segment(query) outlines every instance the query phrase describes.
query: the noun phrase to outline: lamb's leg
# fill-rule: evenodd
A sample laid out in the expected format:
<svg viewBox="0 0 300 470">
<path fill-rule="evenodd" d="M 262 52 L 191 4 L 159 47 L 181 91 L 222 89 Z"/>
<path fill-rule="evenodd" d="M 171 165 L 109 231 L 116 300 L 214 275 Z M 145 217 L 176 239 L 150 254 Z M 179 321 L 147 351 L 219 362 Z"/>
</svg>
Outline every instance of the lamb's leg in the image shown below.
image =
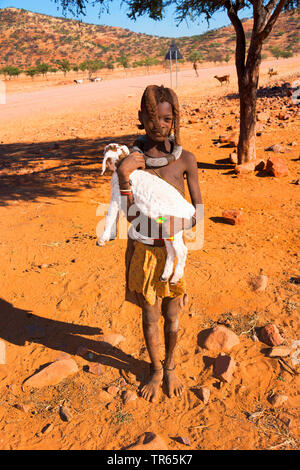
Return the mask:
<svg viewBox="0 0 300 470">
<path fill-rule="evenodd" d="M 113 239 L 116 237 L 117 229 L 117 220 L 119 212 L 119 206 L 118 202 L 114 199 L 112 199 L 109 206 L 108 211 L 105 217 L 105 226 L 104 230 L 97 243 L 98 246 L 103 246 L 108 240 Z"/>
<path fill-rule="evenodd" d="M 167 252 L 167 256 L 165 265 L 164 270 L 160 278 L 161 282 L 167 282 L 169 279 L 171 275 L 173 270 L 175 257 L 175 253 L 173 247 L 173 242 L 169 241 L 165 239 L 166 240 L 164 240 Z"/>
<path fill-rule="evenodd" d="M 184 243 L 182 235 L 183 235 L 183 231 L 177 233 L 174 237 L 174 241 L 172 242 L 174 253 L 175 251 L 177 261 L 174 273 L 170 281 L 170 284 L 175 284 L 183 277 L 187 254 L 188 251 Z"/>
</svg>

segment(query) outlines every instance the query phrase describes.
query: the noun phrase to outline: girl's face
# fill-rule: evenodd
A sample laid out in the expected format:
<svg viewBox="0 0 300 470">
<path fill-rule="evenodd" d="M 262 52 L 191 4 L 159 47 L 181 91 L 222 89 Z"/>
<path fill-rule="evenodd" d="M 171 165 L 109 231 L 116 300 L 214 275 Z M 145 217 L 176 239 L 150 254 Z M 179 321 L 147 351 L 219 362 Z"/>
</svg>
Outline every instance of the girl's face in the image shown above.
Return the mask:
<svg viewBox="0 0 300 470">
<path fill-rule="evenodd" d="M 153 141 L 157 142 L 161 142 L 165 141 L 170 134 L 172 128 L 173 120 L 173 113 L 171 104 L 167 102 L 159 102 L 157 108 L 158 120 L 162 129 L 163 133 L 162 135 L 157 131 L 154 130 L 154 123 L 150 120 L 146 111 L 139 111 L 139 120 L 144 126 L 147 136 Z"/>
</svg>

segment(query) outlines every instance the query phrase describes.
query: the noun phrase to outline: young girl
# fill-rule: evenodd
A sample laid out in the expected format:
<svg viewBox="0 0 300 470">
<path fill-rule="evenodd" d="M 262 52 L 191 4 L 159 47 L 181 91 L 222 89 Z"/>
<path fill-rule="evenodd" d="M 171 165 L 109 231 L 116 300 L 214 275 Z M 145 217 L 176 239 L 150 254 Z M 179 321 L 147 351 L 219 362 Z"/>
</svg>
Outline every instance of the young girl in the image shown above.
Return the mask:
<svg viewBox="0 0 300 470">
<path fill-rule="evenodd" d="M 130 292 L 135 294 L 138 304 L 142 309 L 143 332 L 150 359 L 150 376 L 147 382 L 141 389 L 141 394 L 146 400 L 154 402 L 158 397 L 159 388 L 164 379 L 169 397 L 182 395 L 184 389 L 183 385 L 176 375 L 175 370 L 174 352 L 177 341 L 179 312 L 185 293 L 185 279 L 183 278 L 175 285 L 160 281 L 160 276 L 163 271 L 166 259 L 166 250 L 163 239 L 171 237 L 183 227 L 181 220 L 171 216 L 165 224 L 161 224 L 160 238 L 151 238 L 150 223 L 148 233 L 142 233 L 131 224 L 126 253 L 126 270 L 127 300 L 134 301 L 130 297 Z M 139 168 L 157 175 L 175 187 L 184 197 L 184 174 L 186 176 L 192 204 L 195 206 L 202 203 L 198 178 L 197 162 L 195 156 L 180 146 L 180 117 L 178 100 L 174 90 L 162 86 L 151 85 L 146 88 L 142 97 L 140 110 L 138 114 L 140 123 L 139 128 L 145 129 L 146 135 L 136 141 L 131 154 L 122 161 L 117 170 L 119 179 L 121 194 L 127 197 L 128 209 L 134 202 L 129 181 L 130 173 Z M 159 351 L 159 334 L 158 321 L 161 313 L 164 319 L 165 359 L 162 366 Z M 136 216 L 127 215 L 128 222 L 132 222 Z M 197 222 L 194 217 L 193 226 Z"/>
</svg>

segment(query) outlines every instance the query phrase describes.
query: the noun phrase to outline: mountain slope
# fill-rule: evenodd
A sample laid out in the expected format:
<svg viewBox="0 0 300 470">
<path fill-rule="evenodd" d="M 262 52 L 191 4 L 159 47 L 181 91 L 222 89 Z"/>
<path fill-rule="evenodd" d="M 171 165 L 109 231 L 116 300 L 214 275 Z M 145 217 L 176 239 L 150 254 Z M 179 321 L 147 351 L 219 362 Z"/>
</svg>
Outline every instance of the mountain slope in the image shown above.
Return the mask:
<svg viewBox="0 0 300 470">
<path fill-rule="evenodd" d="M 58 60 L 67 59 L 72 63 L 78 64 L 88 59 L 97 59 L 106 63 L 113 63 L 123 55 L 128 55 L 131 66 L 148 56 L 159 60 L 163 60 L 171 42 L 171 38 L 165 38 L 132 32 L 123 28 L 89 24 L 67 19 L 54 17 L 14 8 L 0 9 L 0 66 L 15 65 L 24 68 L 35 65 L 37 61 L 52 64 Z M 218 61 L 233 58 L 235 47 L 235 34 L 232 26 L 228 26 L 196 36 L 176 38 L 176 43 L 186 61 L 193 51 L 201 51 L 204 60 Z M 264 47 L 263 53 L 270 55 L 270 47 L 277 48 L 296 54 L 300 52 L 300 9 L 281 15 Z M 252 20 L 242 20 L 248 42 L 251 34 Z"/>
</svg>

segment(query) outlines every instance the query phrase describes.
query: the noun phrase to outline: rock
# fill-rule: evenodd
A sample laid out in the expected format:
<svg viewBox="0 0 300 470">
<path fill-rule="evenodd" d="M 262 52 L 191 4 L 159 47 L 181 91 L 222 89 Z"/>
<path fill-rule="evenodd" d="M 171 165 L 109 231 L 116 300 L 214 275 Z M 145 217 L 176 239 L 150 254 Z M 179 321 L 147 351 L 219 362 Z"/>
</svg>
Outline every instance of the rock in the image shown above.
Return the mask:
<svg viewBox="0 0 300 470">
<path fill-rule="evenodd" d="M 29 404 L 17 404 L 16 403 L 15 408 L 23 412 L 28 413 L 30 411 L 31 407 Z"/>
<path fill-rule="evenodd" d="M 240 174 L 245 174 L 250 173 L 254 171 L 261 171 L 265 168 L 265 163 L 263 159 L 258 159 L 237 165 L 236 165 L 235 169 L 235 173 Z"/>
<path fill-rule="evenodd" d="M 251 338 L 254 342 L 258 342 L 259 340 L 257 336 L 255 335 L 257 334 L 253 334 L 251 337 Z"/>
<path fill-rule="evenodd" d="M 226 135 L 220 135 L 219 137 L 219 141 L 222 143 L 226 143 L 231 146 L 233 147 L 237 147 L 239 139 L 239 136 L 237 132 L 235 131 L 231 133 Z"/>
<path fill-rule="evenodd" d="M 275 144 L 269 147 L 265 148 L 265 151 L 272 151 L 276 153 L 285 153 L 285 147 L 281 145 L 277 144 Z"/>
<path fill-rule="evenodd" d="M 265 343 L 271 346 L 278 346 L 283 343 L 284 339 L 281 336 L 279 332 L 277 327 L 273 324 L 266 324 L 260 331 L 260 339 Z"/>
<path fill-rule="evenodd" d="M 278 119 L 283 120 L 287 120 L 289 119 L 289 115 L 286 113 L 284 113 L 280 112 L 277 116 Z"/>
<path fill-rule="evenodd" d="M 222 352 L 229 352 L 232 348 L 240 343 L 238 336 L 232 331 L 226 327 L 222 325 L 217 325 L 219 326 L 214 327 L 211 331 L 206 338 L 204 342 L 203 347 L 211 351 Z"/>
<path fill-rule="evenodd" d="M 106 408 L 110 411 L 115 412 L 119 412 L 120 405 L 119 404 L 117 401 L 113 401 L 111 402 L 107 404 L 106 403 Z"/>
<path fill-rule="evenodd" d="M 260 133 L 261 135 L 263 128 L 264 130 L 265 126 L 263 122 L 258 122 L 256 125 L 256 133 Z"/>
<path fill-rule="evenodd" d="M 253 280 L 252 281 L 252 286 L 253 290 L 257 292 L 261 292 L 265 291 L 266 288 L 268 283 L 268 277 L 265 275 L 259 275 Z"/>
<path fill-rule="evenodd" d="M 257 115 L 257 121 L 266 122 L 270 117 L 269 113 L 265 112 L 258 112 Z"/>
<path fill-rule="evenodd" d="M 96 362 L 89 364 L 88 369 L 89 372 L 94 375 L 100 376 L 102 373 L 101 365 L 98 363 L 94 363 Z"/>
<path fill-rule="evenodd" d="M 39 372 L 30 377 L 24 382 L 22 386 L 23 390 L 34 388 L 40 388 L 45 386 L 56 385 L 70 375 L 78 372 L 78 367 L 75 361 L 71 358 L 69 359 L 64 359 L 58 360 L 54 362 L 47 366 Z"/>
<path fill-rule="evenodd" d="M 278 347 L 273 347 L 268 350 L 267 353 L 268 357 L 285 357 L 289 356 L 292 350 L 291 348 L 284 346 L 276 346 Z"/>
<path fill-rule="evenodd" d="M 292 353 L 291 358 L 292 365 L 299 365 L 300 363 L 300 349 L 297 349 Z"/>
<path fill-rule="evenodd" d="M 47 434 L 51 431 L 53 430 L 53 424 L 51 423 L 49 423 L 43 427 L 41 431 L 42 432 L 36 433 L 37 438 L 38 437 L 42 437 L 40 436 L 45 435 Z"/>
<path fill-rule="evenodd" d="M 180 435 L 177 439 L 178 442 L 183 444 L 187 446 L 190 446 L 191 444 L 190 439 L 187 437 L 181 436 Z"/>
<path fill-rule="evenodd" d="M 156 450 L 154 451 L 161 450 L 168 450 L 168 448 L 166 444 L 162 438 L 158 435 L 151 432 L 146 432 L 141 436 L 140 436 L 136 442 L 132 445 L 126 448 L 125 450 Z"/>
<path fill-rule="evenodd" d="M 232 378 L 232 375 L 235 369 L 236 365 L 234 360 L 230 356 L 223 353 L 221 353 L 216 359 L 214 365 L 214 376 L 226 382 L 230 382 Z"/>
<path fill-rule="evenodd" d="M 56 360 L 67 359 L 67 358 L 71 358 L 70 354 L 69 354 L 65 352 L 61 351 L 57 357 Z"/>
<path fill-rule="evenodd" d="M 60 406 L 59 413 L 62 420 L 65 421 L 69 422 L 72 418 L 73 417 L 71 412 L 68 407 L 64 406 Z"/>
<path fill-rule="evenodd" d="M 130 390 L 125 390 L 122 395 L 123 403 L 126 404 L 137 399 L 137 394 L 134 392 Z"/>
<path fill-rule="evenodd" d="M 126 338 L 119 334 L 111 334 L 107 335 L 101 335 L 97 337 L 97 340 L 101 342 L 101 341 L 109 344 L 114 347 L 116 346 L 121 342 L 125 340 L 125 339 Z"/>
<path fill-rule="evenodd" d="M 97 400 L 98 400 L 102 403 L 108 403 L 112 401 L 112 395 L 108 393 L 108 392 L 104 390 L 100 390 L 98 394 L 97 395 Z"/>
<path fill-rule="evenodd" d="M 288 396 L 287 396 L 283 394 L 273 394 L 268 397 L 268 401 L 275 407 L 279 407 L 283 405 L 288 399 Z"/>
<path fill-rule="evenodd" d="M 233 209 L 234 210 L 226 210 L 222 212 L 222 219 L 223 217 L 226 221 L 227 222 L 233 225 L 235 225 L 239 224 L 243 222 L 243 215 L 242 211 Z"/>
<path fill-rule="evenodd" d="M 109 386 L 107 389 L 107 391 L 110 395 L 115 396 L 117 395 L 120 389 L 118 388 L 120 387 L 114 386 Z"/>
<path fill-rule="evenodd" d="M 204 404 L 207 404 L 209 400 L 210 396 L 210 390 L 208 388 L 204 387 L 200 387 L 199 390 L 199 396 L 201 400 L 202 400 Z"/>
<path fill-rule="evenodd" d="M 236 152 L 232 152 L 231 154 L 230 152 L 230 158 L 229 156 L 231 163 L 236 164 L 238 163 L 238 157 Z"/>
<path fill-rule="evenodd" d="M 283 413 L 282 412 L 279 416 L 280 421 L 282 421 L 287 427 L 291 427 L 291 426 L 293 422 L 292 417 L 287 414 Z"/>
<path fill-rule="evenodd" d="M 267 160 L 266 165 L 265 171 L 272 176 L 277 177 L 287 176 L 289 173 L 288 167 L 284 159 L 281 158 L 276 156 L 272 156 Z"/>
</svg>

